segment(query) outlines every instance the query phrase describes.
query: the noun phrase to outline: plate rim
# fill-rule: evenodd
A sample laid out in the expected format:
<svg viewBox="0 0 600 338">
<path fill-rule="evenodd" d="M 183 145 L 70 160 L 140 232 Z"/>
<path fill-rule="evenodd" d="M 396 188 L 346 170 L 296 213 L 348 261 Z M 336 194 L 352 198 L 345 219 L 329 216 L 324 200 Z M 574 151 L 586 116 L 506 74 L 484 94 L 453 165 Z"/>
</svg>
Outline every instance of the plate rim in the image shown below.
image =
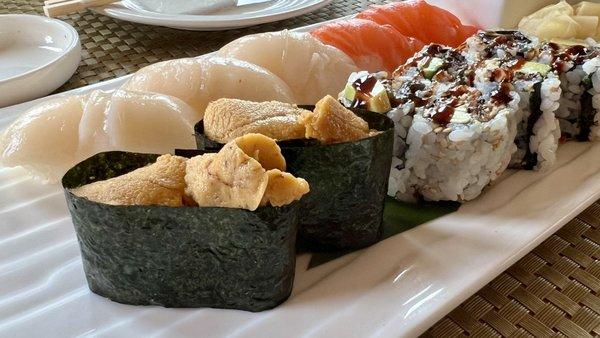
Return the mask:
<svg viewBox="0 0 600 338">
<path fill-rule="evenodd" d="M 92 8 L 94 12 L 114 18 L 126 21 L 150 25 L 154 25 L 187 30 L 217 30 L 246 27 L 261 24 L 283 20 L 306 14 L 329 5 L 334 0 L 305 0 L 303 4 L 299 4 L 291 10 L 279 11 L 272 13 L 243 17 L 245 14 L 219 15 L 195 15 L 185 14 L 177 15 L 148 12 L 151 16 L 145 15 L 145 12 L 140 12 L 119 2 L 107 6 Z"/>
</svg>

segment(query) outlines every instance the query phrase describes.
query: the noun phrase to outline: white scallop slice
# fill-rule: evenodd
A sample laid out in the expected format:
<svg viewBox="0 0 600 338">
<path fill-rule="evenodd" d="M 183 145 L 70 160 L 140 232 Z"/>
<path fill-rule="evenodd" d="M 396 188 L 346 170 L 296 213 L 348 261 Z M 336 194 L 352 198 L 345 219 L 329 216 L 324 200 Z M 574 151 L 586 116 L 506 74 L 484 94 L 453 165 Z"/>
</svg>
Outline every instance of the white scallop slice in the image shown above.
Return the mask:
<svg viewBox="0 0 600 338">
<path fill-rule="evenodd" d="M 83 114 L 79 126 L 79 152 L 90 156 L 99 152 L 110 150 L 109 136 L 106 129 L 107 115 L 110 107 L 113 91 L 108 91 L 96 90 L 91 92 L 84 106 Z"/>
<path fill-rule="evenodd" d="M 34 107 L 23 114 L 0 135 L 0 165 L 7 167 L 23 167 L 40 179 L 50 182 L 57 182 L 65 172 L 80 160 L 78 156 L 78 148 L 79 138 L 78 131 L 87 95 L 74 95 L 55 98 Z"/>
<path fill-rule="evenodd" d="M 197 114 L 195 110 L 181 100 L 167 95 L 119 90 L 113 94 L 106 118 L 105 130 L 109 137 L 109 149 L 135 152 L 164 154 L 173 152 L 175 148 L 186 149 L 196 148 L 193 133 L 193 127 L 197 120 Z"/>
<path fill-rule="evenodd" d="M 204 59 L 188 58 L 184 58 L 156 63 L 141 69 L 134 74 L 121 88 L 123 89 L 144 92 L 157 93 L 174 96 L 180 99 L 199 111 L 203 112 L 207 104 L 208 97 L 203 85 L 206 68 Z M 199 113 L 199 120 L 203 114 Z"/>
<path fill-rule="evenodd" d="M 278 76 L 290 86 L 299 104 L 313 104 L 326 95 L 331 95 L 336 97 L 345 84 L 350 74 L 359 70 L 354 62 L 342 51 L 334 47 L 324 44 L 310 34 L 294 32 L 285 30 L 276 32 L 262 33 L 245 36 L 233 41 L 217 51 L 220 56 L 240 59 L 261 66 Z"/>
<path fill-rule="evenodd" d="M 230 58 L 211 57 L 207 58 L 192 58 L 175 60 L 158 63 L 144 68 L 139 71 L 122 87 L 123 89 L 171 95 L 185 102 L 195 109 L 197 113 L 197 120 L 201 119 L 208 103 L 219 98 L 234 98 L 255 101 L 266 101 L 273 100 L 293 103 L 295 100 L 292 91 L 286 83 L 274 74 L 263 68 L 247 62 Z"/>
</svg>

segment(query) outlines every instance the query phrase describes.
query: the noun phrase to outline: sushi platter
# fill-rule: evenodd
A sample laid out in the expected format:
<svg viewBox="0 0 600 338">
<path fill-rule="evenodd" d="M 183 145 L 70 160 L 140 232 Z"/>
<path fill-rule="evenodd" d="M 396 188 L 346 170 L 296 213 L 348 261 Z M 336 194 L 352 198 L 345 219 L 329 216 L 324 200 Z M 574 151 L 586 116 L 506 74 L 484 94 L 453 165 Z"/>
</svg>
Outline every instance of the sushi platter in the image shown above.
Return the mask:
<svg viewBox="0 0 600 338">
<path fill-rule="evenodd" d="M 515 12 L 515 1 L 496 1 L 501 11 L 472 17 L 461 1 L 410 0 L 372 7 L 355 16 L 289 31 L 271 32 L 241 37 L 212 54 L 157 63 L 128 76 L 14 106 L 0 109 L 0 326 L 0 336 L 231 336 L 408 337 L 420 334 L 563 226 L 600 197 L 600 40 L 600 5 L 588 2 L 538 1 Z M 417 226 L 406 226 L 403 213 L 425 213 L 426 208 L 439 212 Z M 335 258 L 315 265 L 315 257 L 330 254 Z M 473 8 L 485 8 L 487 1 L 473 1 Z M 545 20 L 566 24 L 559 29 Z M 390 226 L 405 229 L 390 233 Z"/>
</svg>

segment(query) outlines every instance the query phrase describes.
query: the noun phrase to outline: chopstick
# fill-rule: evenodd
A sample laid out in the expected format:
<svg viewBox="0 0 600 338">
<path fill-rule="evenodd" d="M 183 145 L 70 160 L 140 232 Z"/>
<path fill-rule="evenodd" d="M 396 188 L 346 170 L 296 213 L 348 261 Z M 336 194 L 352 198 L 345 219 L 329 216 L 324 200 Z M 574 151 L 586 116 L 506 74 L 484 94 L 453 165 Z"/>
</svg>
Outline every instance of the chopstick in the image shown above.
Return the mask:
<svg viewBox="0 0 600 338">
<path fill-rule="evenodd" d="M 91 7 L 101 6 L 105 5 L 119 1 L 120 0 L 46 0 L 43 7 L 45 15 L 48 17 L 54 17 L 73 13 L 81 11 Z"/>
</svg>

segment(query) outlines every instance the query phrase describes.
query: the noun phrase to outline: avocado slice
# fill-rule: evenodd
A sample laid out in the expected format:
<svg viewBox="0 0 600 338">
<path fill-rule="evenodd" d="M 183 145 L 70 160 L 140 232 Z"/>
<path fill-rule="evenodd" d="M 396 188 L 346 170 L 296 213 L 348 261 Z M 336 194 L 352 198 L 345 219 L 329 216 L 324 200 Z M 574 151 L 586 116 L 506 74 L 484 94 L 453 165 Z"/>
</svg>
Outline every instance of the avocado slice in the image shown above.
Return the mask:
<svg viewBox="0 0 600 338">
<path fill-rule="evenodd" d="M 356 98 L 356 90 L 353 86 L 352 83 L 347 83 L 342 93 L 342 97 L 347 100 L 351 102 Z"/>
<path fill-rule="evenodd" d="M 455 109 L 454 113 L 450 121 L 451 123 L 462 124 L 466 124 L 470 122 L 471 121 L 471 117 L 466 106 L 460 106 L 456 108 Z"/>
<path fill-rule="evenodd" d="M 391 104 L 385 87 L 381 81 L 377 80 L 377 81 L 373 88 L 370 92 L 358 94 L 358 90 L 355 88 L 353 83 L 347 83 L 344 89 L 340 94 L 340 99 L 349 104 L 358 99 L 364 100 L 368 98 L 365 103 L 365 108 L 370 111 L 380 113 L 385 113 L 391 110 Z"/>
<path fill-rule="evenodd" d="M 433 57 L 430 61 L 427 66 L 422 69 L 424 76 L 428 79 L 430 79 L 441 69 L 444 64 L 444 60 L 440 58 L 436 57 Z"/>
<path fill-rule="evenodd" d="M 378 113 L 386 113 L 391 110 L 391 104 L 386 90 L 384 86 L 379 82 L 377 84 L 371 93 L 372 95 L 366 104 L 367 110 Z"/>
<path fill-rule="evenodd" d="M 530 61 L 528 61 L 517 71 L 526 74 L 536 74 L 538 73 L 542 75 L 542 76 L 546 76 L 551 69 L 552 68 L 548 65 Z"/>
</svg>

